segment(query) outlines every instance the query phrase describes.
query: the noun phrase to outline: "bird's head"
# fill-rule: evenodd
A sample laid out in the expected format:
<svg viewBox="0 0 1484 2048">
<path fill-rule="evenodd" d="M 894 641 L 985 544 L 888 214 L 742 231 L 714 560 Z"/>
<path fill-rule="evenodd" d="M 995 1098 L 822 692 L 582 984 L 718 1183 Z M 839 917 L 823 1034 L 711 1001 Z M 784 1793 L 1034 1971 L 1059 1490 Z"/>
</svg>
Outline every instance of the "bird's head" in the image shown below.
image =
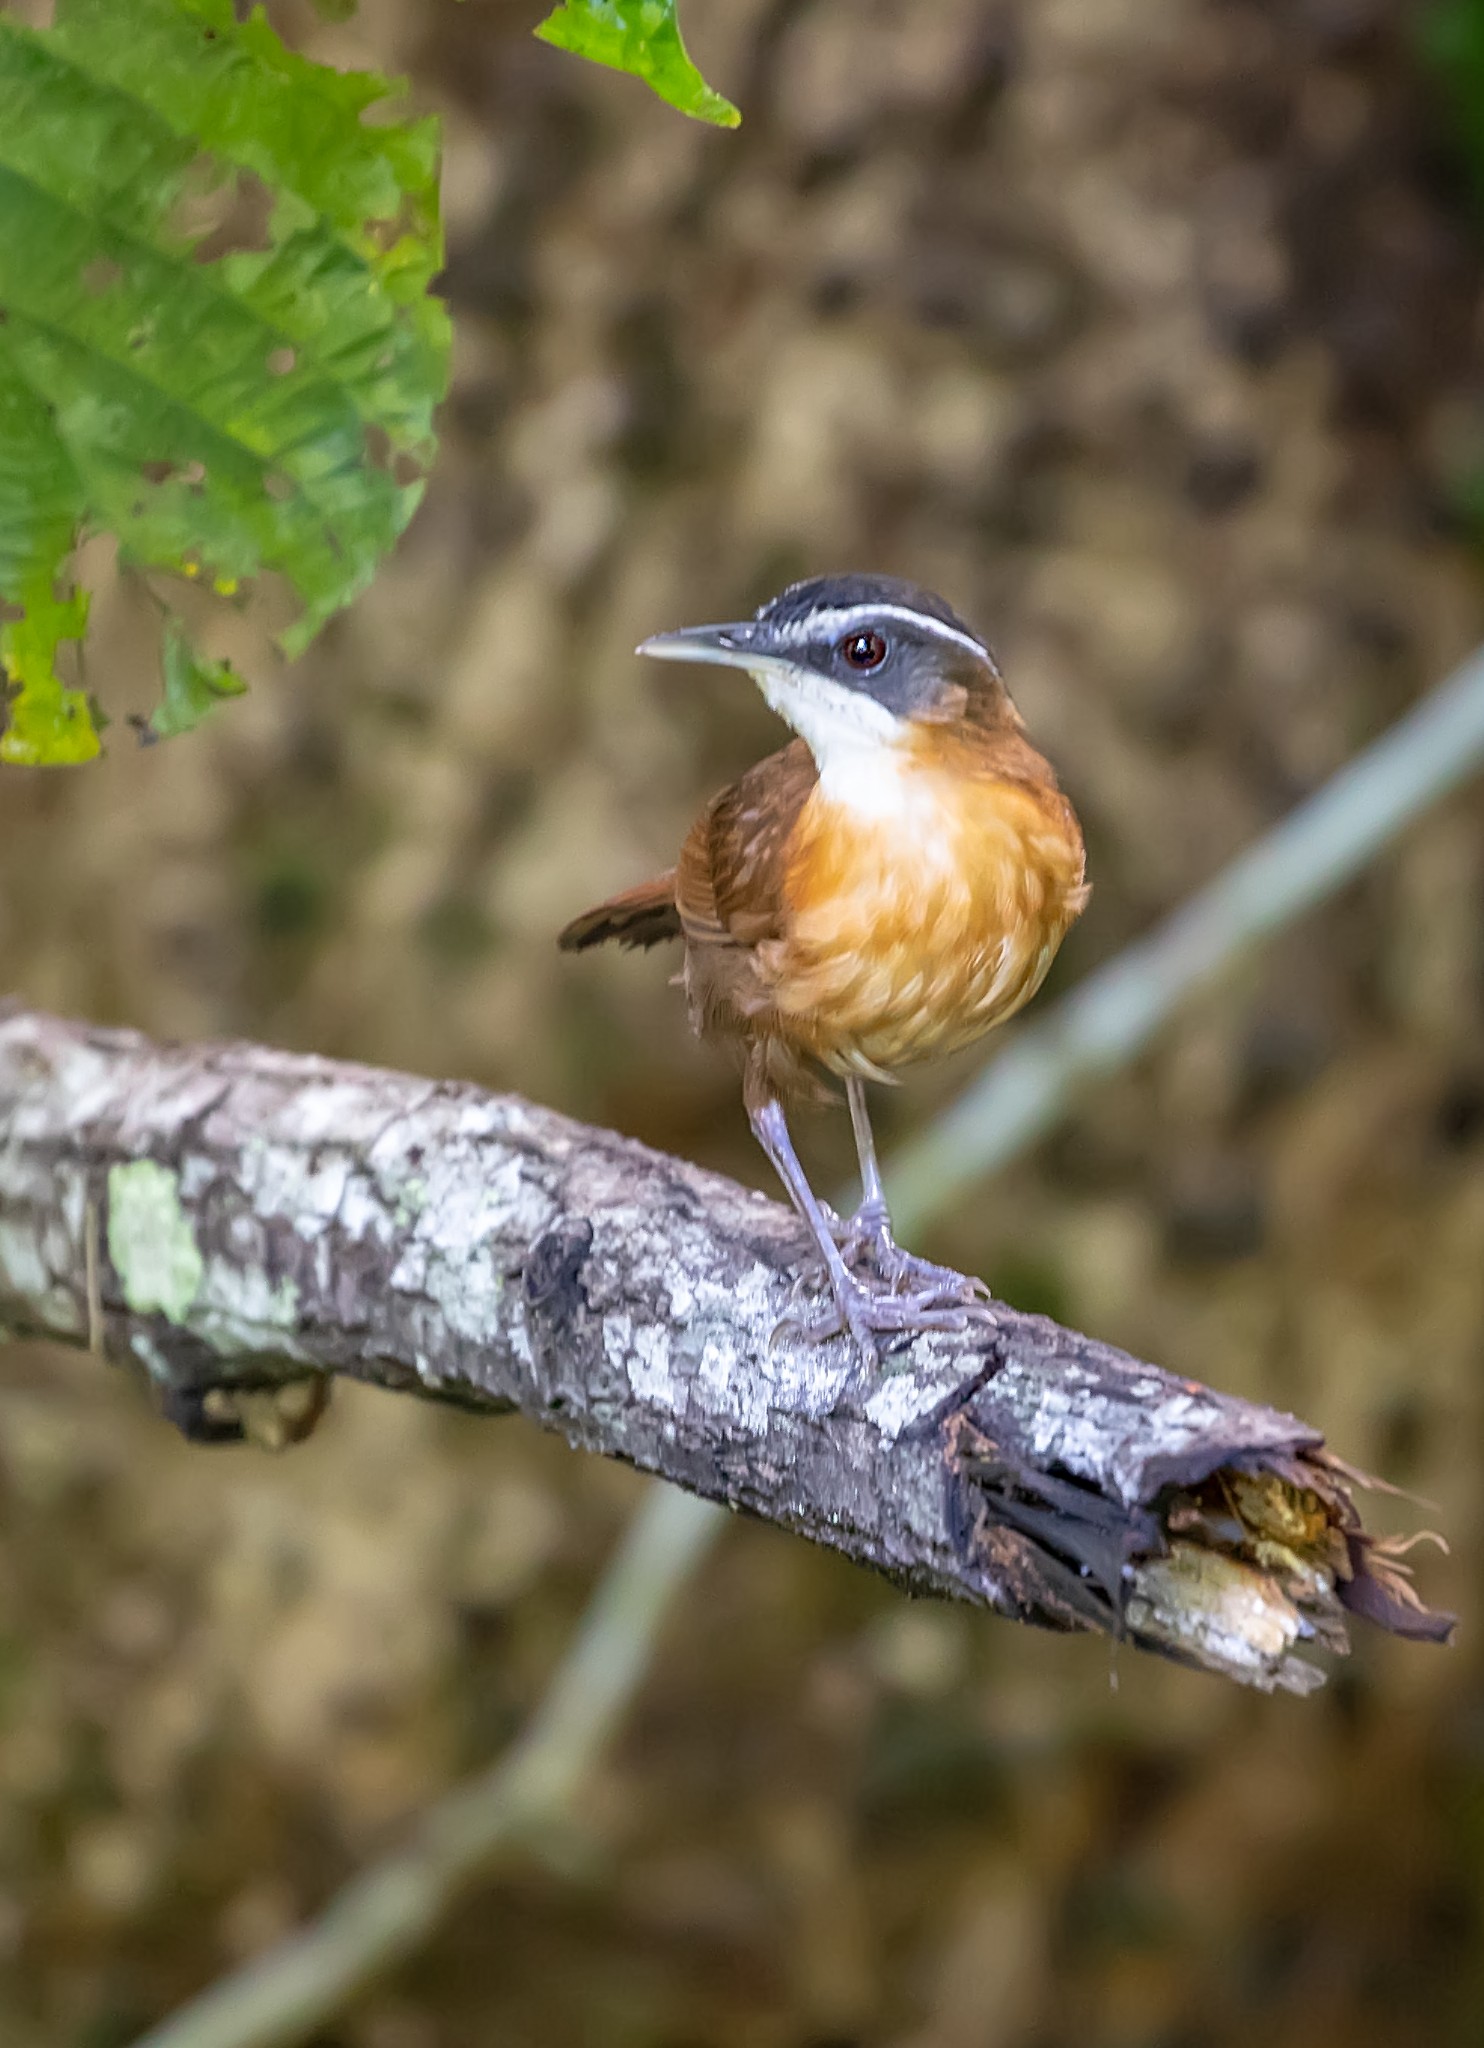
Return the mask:
<svg viewBox="0 0 1484 2048">
<path fill-rule="evenodd" d="M 1018 723 L 988 647 L 942 599 L 907 581 L 882 576 L 838 575 L 795 584 L 764 605 L 750 621 L 690 628 L 651 637 L 637 652 L 663 659 L 727 665 L 748 671 L 768 702 L 808 744 L 822 770 L 841 755 L 864 747 L 901 745 L 921 725 Z"/>
</svg>

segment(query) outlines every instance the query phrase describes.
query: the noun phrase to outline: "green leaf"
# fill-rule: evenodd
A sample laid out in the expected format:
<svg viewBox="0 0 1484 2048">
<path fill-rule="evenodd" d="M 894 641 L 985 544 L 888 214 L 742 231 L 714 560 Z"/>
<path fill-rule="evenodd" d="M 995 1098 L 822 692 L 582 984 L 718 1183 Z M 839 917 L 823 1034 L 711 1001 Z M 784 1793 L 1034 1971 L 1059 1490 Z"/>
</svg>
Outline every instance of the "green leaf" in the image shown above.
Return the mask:
<svg viewBox="0 0 1484 2048">
<path fill-rule="evenodd" d="M 394 87 L 375 74 L 335 72 L 286 49 L 259 9 L 240 23 L 228 0 L 59 0 L 54 27 L 38 32 L 0 15 L 0 595 L 0 655 L 14 693 L 0 759 L 46 762 L 87 758 L 98 746 L 84 698 L 55 675 L 57 641 L 80 633 L 68 563 L 83 531 L 111 530 L 127 564 L 189 576 L 227 594 L 271 571 L 297 595 L 301 612 L 282 642 L 294 654 L 365 584 L 416 508 L 433 450 L 432 411 L 447 382 L 448 318 L 428 288 L 441 263 L 436 124 L 363 119 Z M 165 702 L 152 724 L 158 733 L 185 731 L 208 701 L 241 685 L 191 654 L 179 625 L 166 619 Z"/>
<path fill-rule="evenodd" d="M 18 691 L 0 740 L 0 761 L 23 765 L 82 762 L 97 755 L 100 742 L 83 692 L 65 687 L 55 670 L 59 643 L 83 636 L 88 606 L 82 594 L 58 597 L 54 578 L 69 552 L 82 508 L 81 486 L 55 434 L 47 408 L 23 382 L 7 374 L 5 355 L 0 351 L 0 667 L 0 700 L 6 675 Z"/>
<path fill-rule="evenodd" d="M 99 736 L 84 692 L 64 685 L 56 671 L 56 656 L 60 641 L 80 639 L 85 631 L 88 607 L 86 593 L 76 592 L 59 599 L 48 576 L 44 573 L 15 585 L 20 601 L 0 628 L 0 661 L 17 689 L 6 727 L 0 734 L 0 761 L 21 765 L 75 765 L 93 758 L 100 752 Z"/>
<path fill-rule="evenodd" d="M 166 620 L 163 659 L 164 699 L 149 721 L 149 730 L 157 737 L 168 738 L 193 729 L 221 699 L 242 694 L 248 686 L 227 660 L 208 661 L 197 654 L 175 620 Z"/>
<path fill-rule="evenodd" d="M 686 52 L 677 23 L 674 0 L 564 0 L 533 32 L 541 39 L 606 66 L 628 72 L 642 79 L 665 101 L 687 115 L 725 127 L 737 127 L 741 118 L 738 108 L 708 86 Z"/>
</svg>

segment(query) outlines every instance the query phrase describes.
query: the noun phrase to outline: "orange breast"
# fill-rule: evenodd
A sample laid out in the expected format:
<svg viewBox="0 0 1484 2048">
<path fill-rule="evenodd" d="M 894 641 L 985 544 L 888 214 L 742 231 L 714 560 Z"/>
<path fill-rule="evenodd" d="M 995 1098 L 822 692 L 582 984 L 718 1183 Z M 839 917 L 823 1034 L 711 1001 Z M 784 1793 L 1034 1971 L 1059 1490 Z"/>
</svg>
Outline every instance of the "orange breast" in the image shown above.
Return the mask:
<svg viewBox="0 0 1484 2048">
<path fill-rule="evenodd" d="M 835 1072 L 887 1076 L 891 1069 L 963 1046 L 1012 1014 L 1034 993 L 1085 898 L 1082 839 L 1070 807 L 1057 790 L 997 776 L 988 762 L 942 764 L 916 755 L 862 763 L 858 778 L 821 779 L 794 828 L 786 880 L 786 935 L 759 946 L 757 966 L 770 992 L 777 1022 L 799 1048 Z"/>
</svg>

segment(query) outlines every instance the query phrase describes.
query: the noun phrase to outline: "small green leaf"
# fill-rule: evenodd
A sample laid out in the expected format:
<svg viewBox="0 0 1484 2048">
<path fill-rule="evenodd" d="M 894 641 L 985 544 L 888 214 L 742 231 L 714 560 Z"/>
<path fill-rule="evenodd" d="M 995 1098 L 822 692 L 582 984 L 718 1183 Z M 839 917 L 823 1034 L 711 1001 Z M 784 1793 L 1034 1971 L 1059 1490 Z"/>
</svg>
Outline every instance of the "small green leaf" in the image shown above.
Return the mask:
<svg viewBox="0 0 1484 2048">
<path fill-rule="evenodd" d="M 82 639 L 89 604 L 85 593 L 76 592 L 59 599 L 46 570 L 15 586 L 20 602 L 0 626 L 0 663 L 13 688 L 5 729 L 0 734 L 0 761 L 16 765 L 76 765 L 97 757 L 101 744 L 84 692 L 64 685 L 56 672 L 55 659 L 60 641 Z"/>
<path fill-rule="evenodd" d="M 287 50 L 259 7 L 242 19 L 228 0 L 58 0 L 53 27 L 36 31 L 0 13 L 0 657 L 11 694 L 0 761 L 78 761 L 99 751 L 86 700 L 55 674 L 57 642 L 78 635 L 70 557 L 85 531 L 112 531 L 124 562 L 193 578 L 225 594 L 270 571 L 296 592 L 302 609 L 282 642 L 294 654 L 366 584 L 418 504 L 433 448 L 432 410 L 447 384 L 447 313 L 428 288 L 442 261 L 436 124 L 362 118 L 396 89 L 376 74 L 338 72 Z M 152 729 L 180 732 L 239 681 L 190 655 L 177 622 L 167 628 L 165 701 Z"/>
<path fill-rule="evenodd" d="M 54 666 L 60 642 L 82 637 L 88 607 L 82 595 L 58 596 L 56 580 L 70 552 L 82 507 L 81 487 L 55 432 L 49 410 L 23 382 L 10 374 L 0 353 L 0 725 L 0 761 L 27 766 L 53 762 L 76 763 L 96 757 L 100 744 L 84 694 L 63 684 Z"/>
<path fill-rule="evenodd" d="M 741 118 L 738 108 L 707 85 L 687 53 L 677 23 L 674 0 L 564 0 L 534 31 L 539 38 L 590 60 L 635 75 L 648 84 L 657 95 L 686 115 L 726 127 L 737 127 Z"/>
<path fill-rule="evenodd" d="M 208 661 L 197 654 L 175 620 L 168 619 L 165 626 L 163 654 L 164 699 L 149 721 L 148 732 L 160 738 L 172 737 L 194 728 L 221 699 L 242 694 L 248 686 L 227 660 Z"/>
</svg>

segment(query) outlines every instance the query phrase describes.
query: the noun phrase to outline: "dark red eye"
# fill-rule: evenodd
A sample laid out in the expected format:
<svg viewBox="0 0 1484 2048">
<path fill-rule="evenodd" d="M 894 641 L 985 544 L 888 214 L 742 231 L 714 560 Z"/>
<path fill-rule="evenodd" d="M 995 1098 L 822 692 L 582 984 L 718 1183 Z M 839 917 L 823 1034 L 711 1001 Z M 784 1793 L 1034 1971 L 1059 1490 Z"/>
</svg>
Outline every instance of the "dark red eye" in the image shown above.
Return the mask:
<svg viewBox="0 0 1484 2048">
<path fill-rule="evenodd" d="M 864 672 L 876 669 L 885 659 L 888 651 L 886 640 L 877 632 L 859 632 L 851 635 L 840 643 L 840 651 L 849 665 L 856 670 Z"/>
</svg>

